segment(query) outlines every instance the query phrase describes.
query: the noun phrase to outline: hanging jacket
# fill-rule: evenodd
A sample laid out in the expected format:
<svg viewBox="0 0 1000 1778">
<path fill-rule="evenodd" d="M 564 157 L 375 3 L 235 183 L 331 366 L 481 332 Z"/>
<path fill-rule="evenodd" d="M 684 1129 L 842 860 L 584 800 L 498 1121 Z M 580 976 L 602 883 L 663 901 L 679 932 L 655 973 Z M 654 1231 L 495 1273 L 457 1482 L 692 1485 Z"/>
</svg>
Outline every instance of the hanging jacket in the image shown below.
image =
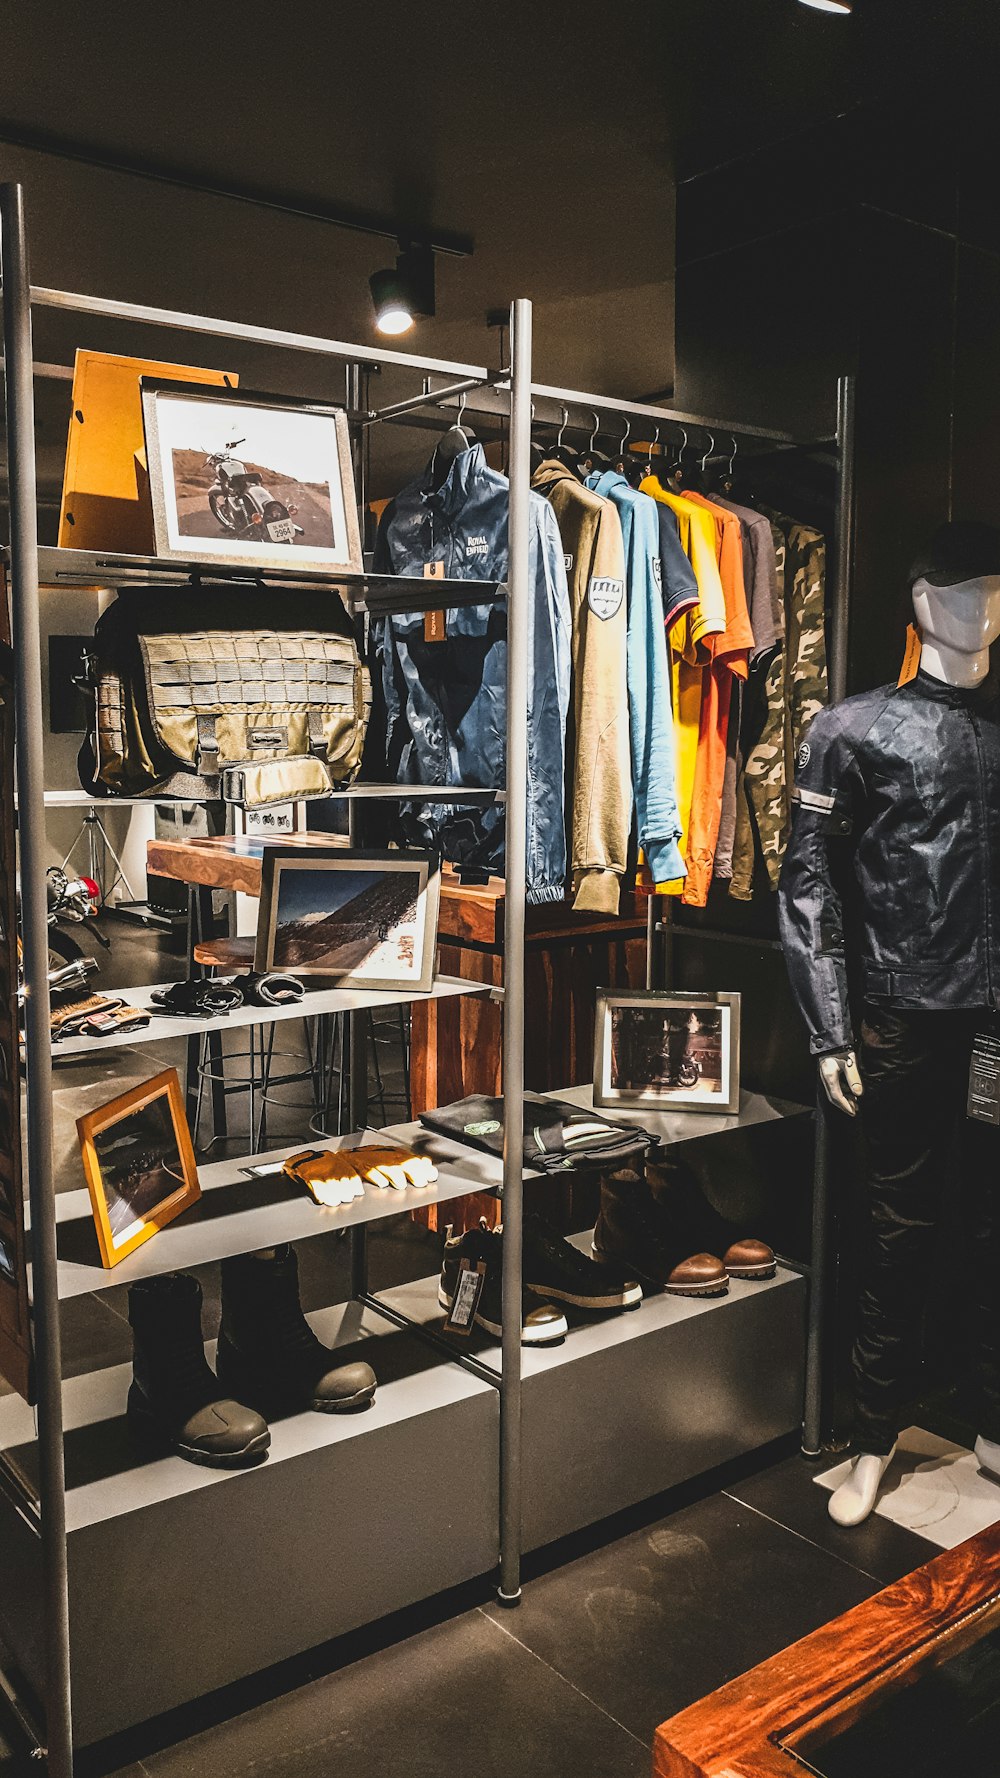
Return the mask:
<svg viewBox="0 0 1000 1778">
<path fill-rule="evenodd" d="M 546 459 L 535 471 L 532 484 L 549 499 L 557 519 L 568 573 L 572 616 L 572 737 L 570 763 L 570 847 L 575 909 L 614 914 L 618 913 L 620 882 L 626 868 L 632 804 L 628 731 L 627 632 L 624 552 L 621 525 L 615 505 L 588 489 L 557 459 Z"/>
<path fill-rule="evenodd" d="M 974 690 L 951 687 L 920 671 L 911 682 L 854 696 L 816 715 L 798 752 L 792 829 L 779 886 L 779 921 L 793 992 L 807 1023 L 814 1055 L 852 1047 L 845 934 L 847 905 L 854 916 L 865 999 L 925 1011 L 995 1007 L 1000 989 L 1000 684 L 995 675 Z"/>
<path fill-rule="evenodd" d="M 631 487 L 624 475 L 610 471 L 590 475 L 586 485 L 615 504 L 620 517 L 625 558 L 627 603 L 627 673 L 633 789 L 638 813 L 638 839 L 656 883 L 684 876 L 685 864 L 677 843 L 681 832 L 677 809 L 673 728 L 668 660 L 659 577 L 660 533 L 656 502 Z"/>
<path fill-rule="evenodd" d="M 428 640 L 424 611 L 375 617 L 370 630 L 374 669 L 380 673 L 385 709 L 386 758 L 390 776 L 398 782 L 504 788 L 506 768 L 507 599 L 446 611 L 444 641 Z M 570 684 L 570 612 L 562 545 L 551 508 L 542 498 L 530 497 L 529 588 L 527 895 L 533 904 L 563 900 L 566 872 L 564 805 L 565 736 Z M 509 481 L 488 467 L 481 445 L 457 455 L 441 488 L 435 488 L 429 468 L 390 502 L 380 518 L 373 571 L 422 576 L 428 563 L 441 562 L 445 577 L 505 581 L 508 570 Z M 406 812 L 404 830 L 410 842 L 439 847 L 446 859 L 484 873 L 501 874 L 504 867 L 504 809 L 413 803 Z"/>
</svg>

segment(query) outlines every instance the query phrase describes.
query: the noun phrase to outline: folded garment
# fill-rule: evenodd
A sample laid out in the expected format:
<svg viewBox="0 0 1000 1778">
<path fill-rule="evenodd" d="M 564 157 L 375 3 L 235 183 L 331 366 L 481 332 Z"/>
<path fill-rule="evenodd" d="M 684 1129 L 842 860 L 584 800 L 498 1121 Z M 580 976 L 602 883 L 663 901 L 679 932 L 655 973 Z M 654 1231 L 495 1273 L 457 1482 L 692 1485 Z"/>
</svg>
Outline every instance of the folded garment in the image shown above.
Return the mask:
<svg viewBox="0 0 1000 1778">
<path fill-rule="evenodd" d="M 303 982 L 292 975 L 275 972 L 254 972 L 235 981 L 232 985 L 239 990 L 245 1003 L 261 1006 L 292 1004 L 302 1000 L 305 991 Z"/>
<path fill-rule="evenodd" d="M 613 1123 L 599 1114 L 550 1097 L 526 1093 L 523 1100 L 523 1161 L 526 1166 L 546 1172 L 575 1171 L 625 1165 L 629 1156 L 643 1156 L 653 1144 L 653 1139 L 644 1129 Z M 421 1113 L 420 1122 L 430 1130 L 498 1156 L 503 1155 L 503 1099 L 472 1095 L 451 1105 Z"/>
<path fill-rule="evenodd" d="M 205 978 L 187 980 L 153 992 L 150 999 L 162 1012 L 177 1016 L 212 1018 L 229 1012 L 243 1004 L 243 995 L 239 989 L 228 983 Z"/>
</svg>

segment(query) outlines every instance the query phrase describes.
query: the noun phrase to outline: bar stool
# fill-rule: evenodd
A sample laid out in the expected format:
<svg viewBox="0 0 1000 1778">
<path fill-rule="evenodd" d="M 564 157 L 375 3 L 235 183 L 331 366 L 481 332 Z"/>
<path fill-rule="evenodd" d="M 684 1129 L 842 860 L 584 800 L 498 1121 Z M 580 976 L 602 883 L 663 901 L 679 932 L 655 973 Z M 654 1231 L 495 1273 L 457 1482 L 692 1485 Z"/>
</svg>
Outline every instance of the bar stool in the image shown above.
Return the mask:
<svg viewBox="0 0 1000 1778">
<path fill-rule="evenodd" d="M 275 1050 L 275 1024 L 247 1027 L 247 1047 L 225 1052 L 222 1031 L 218 1029 L 195 1035 L 189 1052 L 189 1070 L 193 1065 L 198 1082 L 192 1139 L 197 1149 L 205 1087 L 211 1087 L 214 1133 L 205 1148 L 229 1139 L 227 1098 L 236 1092 L 248 1094 L 248 1128 L 250 1152 L 255 1154 L 266 1144 L 268 1095 L 277 1088 L 309 1080 L 312 1092 L 306 1109 L 312 1119 L 324 1101 L 325 1076 L 321 1076 L 321 1062 L 326 1047 L 316 1029 L 328 1015 L 302 1015 L 306 1047 L 306 1065 L 274 1074 L 275 1057 L 292 1056 L 296 1052 Z M 229 976 L 249 973 L 253 967 L 254 938 L 213 938 L 198 941 L 192 949 L 192 961 L 211 975 Z M 232 1064 L 247 1063 L 246 1072 L 233 1079 Z"/>
</svg>

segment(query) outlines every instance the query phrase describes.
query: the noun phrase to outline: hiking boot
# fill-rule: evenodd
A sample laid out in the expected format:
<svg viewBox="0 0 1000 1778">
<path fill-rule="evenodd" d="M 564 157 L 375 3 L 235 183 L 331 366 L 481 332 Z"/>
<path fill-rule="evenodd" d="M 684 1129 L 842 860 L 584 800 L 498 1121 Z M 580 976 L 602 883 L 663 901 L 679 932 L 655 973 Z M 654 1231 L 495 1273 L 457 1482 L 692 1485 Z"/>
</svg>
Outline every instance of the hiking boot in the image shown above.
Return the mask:
<svg viewBox="0 0 1000 1778">
<path fill-rule="evenodd" d="M 630 1168 L 601 1177 L 601 1207 L 593 1238 L 592 1254 L 604 1265 L 616 1267 L 624 1277 L 641 1279 L 642 1284 L 677 1295 L 707 1297 L 726 1294 L 729 1279 L 722 1261 L 712 1254 L 685 1252 L 676 1239 L 667 1213 L 656 1203 L 643 1176 Z"/>
<path fill-rule="evenodd" d="M 299 1298 L 297 1258 L 293 1248 L 286 1243 L 263 1254 L 255 1253 L 228 1258 L 222 1261 L 222 1318 L 216 1358 L 218 1376 L 234 1391 L 273 1417 L 306 1409 L 329 1413 L 352 1411 L 369 1406 L 376 1391 L 376 1377 L 369 1364 L 359 1361 L 344 1363 L 314 1333 L 303 1312 Z"/>
<path fill-rule="evenodd" d="M 473 1268 L 482 1261 L 486 1267 L 485 1279 L 474 1316 L 475 1323 L 499 1340 L 502 1333 L 502 1234 L 500 1230 L 490 1231 L 483 1220 L 479 1227 L 453 1239 L 447 1230 L 438 1291 L 439 1304 L 446 1312 L 451 1310 L 460 1277 L 462 1260 L 467 1259 Z M 568 1326 L 564 1313 L 551 1304 L 525 1303 L 522 1298 L 522 1321 L 521 1342 L 522 1346 L 539 1346 L 559 1343 L 566 1337 Z"/>
<path fill-rule="evenodd" d="M 525 1289 L 535 1294 L 579 1307 L 600 1310 L 613 1310 L 637 1306 L 642 1300 L 642 1287 L 634 1280 L 624 1280 L 617 1268 L 604 1266 L 555 1234 L 538 1216 L 529 1213 L 524 1219 L 523 1242 L 523 1279 Z"/>
<path fill-rule="evenodd" d="M 206 1361 L 201 1324 L 202 1289 L 195 1278 L 185 1274 L 169 1274 L 138 1282 L 128 1289 L 128 1310 L 134 1338 L 133 1379 L 127 1399 L 127 1424 L 138 1439 L 156 1448 L 173 1452 L 196 1464 L 218 1468 L 236 1468 L 255 1464 L 265 1458 L 271 1438 L 265 1419 L 237 1399 L 230 1399 Z"/>
</svg>

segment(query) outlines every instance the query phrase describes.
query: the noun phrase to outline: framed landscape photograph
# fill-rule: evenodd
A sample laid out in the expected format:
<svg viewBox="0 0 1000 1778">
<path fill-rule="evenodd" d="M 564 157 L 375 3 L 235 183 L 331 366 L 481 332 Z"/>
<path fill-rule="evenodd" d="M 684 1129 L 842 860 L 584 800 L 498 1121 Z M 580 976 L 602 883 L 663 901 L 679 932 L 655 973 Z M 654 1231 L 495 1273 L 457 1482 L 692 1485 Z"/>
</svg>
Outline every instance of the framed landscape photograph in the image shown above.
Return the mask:
<svg viewBox="0 0 1000 1778">
<path fill-rule="evenodd" d="M 595 1042 L 594 1104 L 601 1107 L 640 1106 L 661 1109 L 683 1109 L 721 1114 L 739 1110 L 740 995 L 732 993 L 700 994 L 633 990 L 598 995 Z"/>
<path fill-rule="evenodd" d="M 256 568 L 326 573 L 360 572 L 363 566 L 349 434 L 345 411 L 334 407 L 236 391 L 213 392 L 199 385 L 143 378 L 142 407 L 156 556 Z"/>
<path fill-rule="evenodd" d="M 440 886 L 439 864 L 432 853 L 417 850 L 385 851 L 331 849 L 330 853 L 291 847 L 265 851 L 254 967 L 262 971 L 280 970 L 308 976 L 322 976 L 342 986 L 429 992 L 434 980 Z"/>
<path fill-rule="evenodd" d="M 111 1268 L 199 1199 L 200 1185 L 177 1070 L 171 1068 L 76 1121 L 103 1265 Z"/>
</svg>

